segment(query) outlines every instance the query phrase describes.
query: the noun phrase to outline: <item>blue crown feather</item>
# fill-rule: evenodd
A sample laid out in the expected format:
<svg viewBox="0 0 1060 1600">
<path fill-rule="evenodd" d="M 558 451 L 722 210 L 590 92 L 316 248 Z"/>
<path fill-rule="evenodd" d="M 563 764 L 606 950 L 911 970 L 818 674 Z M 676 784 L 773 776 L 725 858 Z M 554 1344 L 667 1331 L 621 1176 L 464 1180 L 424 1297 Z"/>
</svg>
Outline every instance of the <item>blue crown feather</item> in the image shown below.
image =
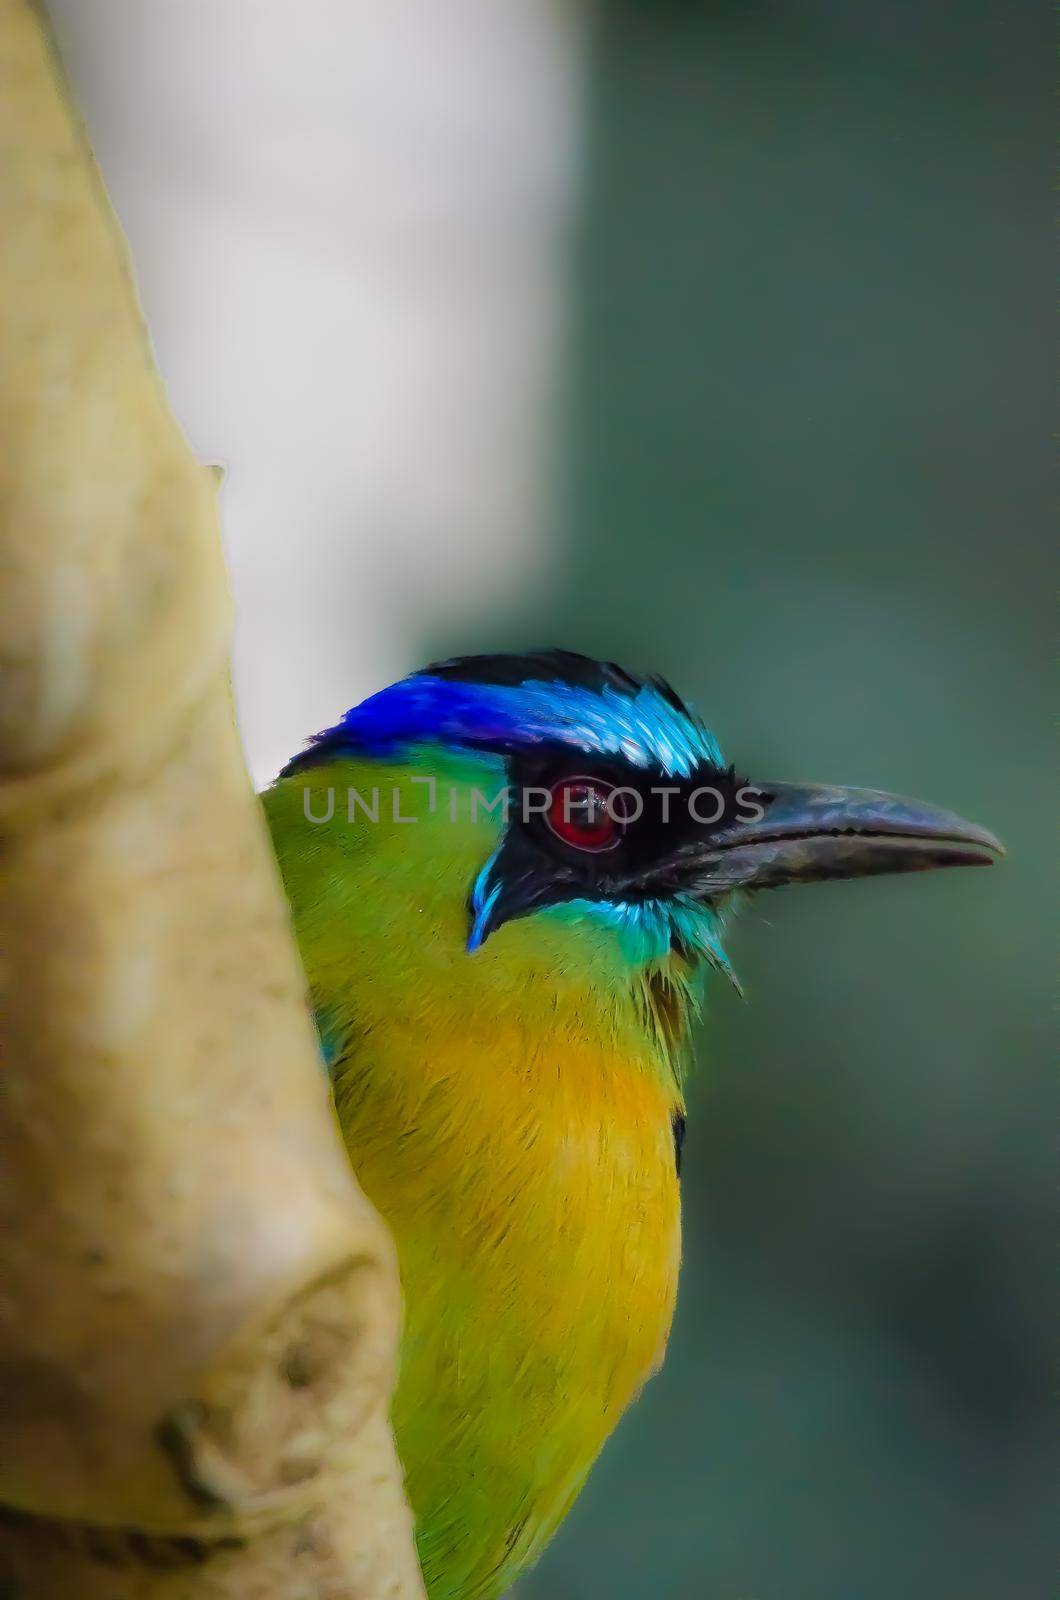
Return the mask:
<svg viewBox="0 0 1060 1600">
<path fill-rule="evenodd" d="M 428 669 L 375 694 L 346 713 L 339 723 L 315 737 L 307 748 L 284 769 L 284 774 L 343 752 L 358 752 L 382 759 L 409 747 L 433 741 L 467 748 L 506 753 L 548 743 L 566 744 L 590 754 L 621 757 L 639 768 L 657 767 L 667 776 L 690 777 L 700 765 L 723 766 L 721 752 L 709 731 L 661 683 L 621 678 L 618 685 L 605 679 L 597 688 L 556 678 L 550 681 L 529 678 L 521 683 L 491 683 L 441 676 Z"/>
</svg>

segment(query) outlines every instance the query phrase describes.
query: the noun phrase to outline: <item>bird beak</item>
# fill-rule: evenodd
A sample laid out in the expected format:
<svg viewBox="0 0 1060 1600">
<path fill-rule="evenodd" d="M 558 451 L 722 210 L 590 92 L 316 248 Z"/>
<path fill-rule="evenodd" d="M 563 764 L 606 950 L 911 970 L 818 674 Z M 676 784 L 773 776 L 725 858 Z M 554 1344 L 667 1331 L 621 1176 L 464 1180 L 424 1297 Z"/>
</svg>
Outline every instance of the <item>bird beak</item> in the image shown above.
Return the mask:
<svg viewBox="0 0 1060 1600">
<path fill-rule="evenodd" d="M 987 865 L 1005 852 L 993 834 L 945 810 L 880 791 L 824 786 L 774 784 L 743 792 L 760 794 L 761 817 L 728 823 L 693 847 L 687 865 L 693 893 L 704 899 L 736 889 L 758 889 L 800 882 L 925 870 L 939 867 Z"/>
</svg>

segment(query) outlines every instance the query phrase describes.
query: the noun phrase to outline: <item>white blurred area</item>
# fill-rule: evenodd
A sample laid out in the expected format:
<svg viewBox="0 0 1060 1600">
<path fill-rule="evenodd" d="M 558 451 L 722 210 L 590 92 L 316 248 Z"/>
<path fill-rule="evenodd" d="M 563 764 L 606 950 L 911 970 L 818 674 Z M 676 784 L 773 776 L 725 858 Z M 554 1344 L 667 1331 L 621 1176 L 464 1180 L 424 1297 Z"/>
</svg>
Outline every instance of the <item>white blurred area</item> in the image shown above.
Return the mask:
<svg viewBox="0 0 1060 1600">
<path fill-rule="evenodd" d="M 51 0 L 49 8 L 105 180 L 131 247 L 138 285 L 173 405 L 199 457 L 227 466 L 222 509 L 236 607 L 235 678 L 241 724 L 254 778 L 264 783 L 309 734 L 414 665 L 424 631 L 460 649 L 459 624 L 548 579 L 553 547 L 552 459 L 570 227 L 578 180 L 583 44 L 577 8 L 560 0 Z"/>
</svg>

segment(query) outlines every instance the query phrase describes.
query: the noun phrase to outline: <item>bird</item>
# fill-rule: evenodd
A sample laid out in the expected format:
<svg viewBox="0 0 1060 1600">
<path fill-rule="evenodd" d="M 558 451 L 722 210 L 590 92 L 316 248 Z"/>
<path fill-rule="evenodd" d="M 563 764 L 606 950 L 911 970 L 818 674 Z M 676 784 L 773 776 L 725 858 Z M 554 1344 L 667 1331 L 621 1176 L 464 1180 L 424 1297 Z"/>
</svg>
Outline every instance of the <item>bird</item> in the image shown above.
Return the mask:
<svg viewBox="0 0 1060 1600">
<path fill-rule="evenodd" d="M 993 835 L 946 811 L 877 791 L 748 780 L 726 763 L 708 727 L 665 681 L 564 650 L 459 657 L 431 664 L 361 702 L 292 758 L 261 797 L 290 909 L 337 1116 L 355 1175 L 395 1238 L 405 1311 L 391 1415 L 429 1600 L 496 1600 L 535 1561 L 572 1505 L 609 1433 L 662 1361 L 673 1316 L 681 1251 L 680 1174 L 692 1032 L 711 971 L 737 982 L 724 945 L 725 919 L 742 899 L 785 884 L 991 862 L 1002 850 Z"/>
</svg>

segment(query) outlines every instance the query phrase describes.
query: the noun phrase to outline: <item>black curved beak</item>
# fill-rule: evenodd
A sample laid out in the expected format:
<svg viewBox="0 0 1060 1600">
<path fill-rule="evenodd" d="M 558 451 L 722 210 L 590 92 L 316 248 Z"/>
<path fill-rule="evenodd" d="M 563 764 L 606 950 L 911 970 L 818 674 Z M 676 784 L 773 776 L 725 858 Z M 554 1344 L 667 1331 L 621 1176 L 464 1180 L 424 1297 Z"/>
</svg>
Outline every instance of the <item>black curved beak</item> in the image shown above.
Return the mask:
<svg viewBox="0 0 1060 1600">
<path fill-rule="evenodd" d="M 697 844 L 687 863 L 692 892 L 703 899 L 737 889 L 759 889 L 793 883 L 960 866 L 986 866 L 1005 851 L 990 832 L 942 809 L 880 791 L 824 786 L 773 784 L 744 789 L 737 818 Z"/>
</svg>

